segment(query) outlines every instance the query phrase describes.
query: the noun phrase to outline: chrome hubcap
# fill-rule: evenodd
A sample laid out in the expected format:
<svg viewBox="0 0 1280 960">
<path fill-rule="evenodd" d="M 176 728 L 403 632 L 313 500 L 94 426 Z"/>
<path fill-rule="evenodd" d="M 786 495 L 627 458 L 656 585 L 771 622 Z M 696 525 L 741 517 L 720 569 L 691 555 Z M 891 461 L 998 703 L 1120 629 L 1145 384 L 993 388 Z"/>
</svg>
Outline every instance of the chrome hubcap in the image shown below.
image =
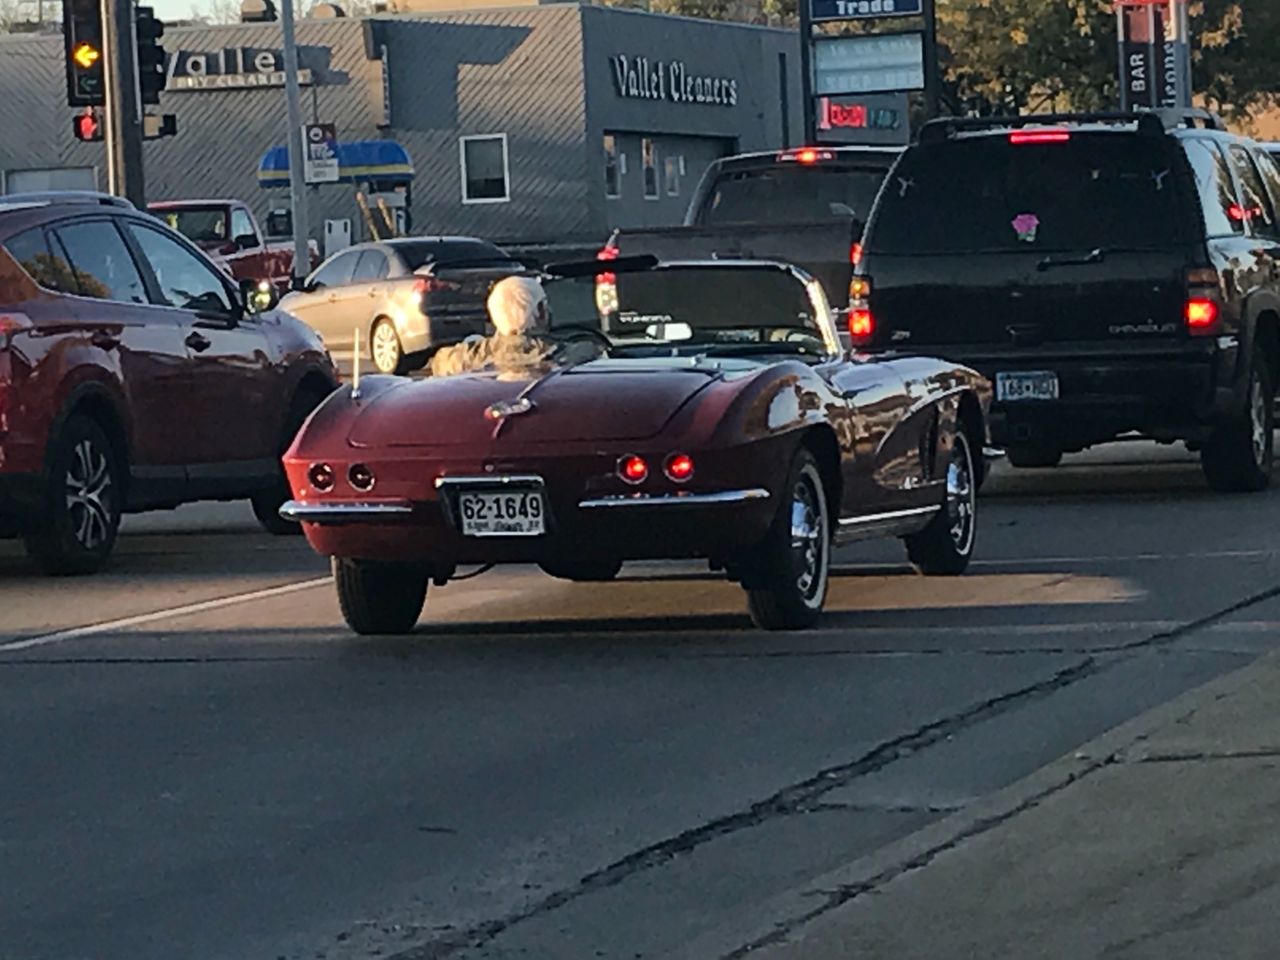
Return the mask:
<svg viewBox="0 0 1280 960">
<path fill-rule="evenodd" d="M 389 373 L 394 371 L 399 361 L 399 346 L 396 332 L 390 324 L 384 323 L 378 325 L 374 332 L 372 340 L 372 352 L 375 365 L 381 372 Z"/>
<path fill-rule="evenodd" d="M 111 521 L 112 482 L 107 455 L 96 448 L 91 440 L 85 439 L 75 446 L 65 482 L 67 508 L 72 530 L 79 544 L 87 550 L 94 550 L 108 538 Z"/>
<path fill-rule="evenodd" d="M 828 548 L 825 533 L 825 515 L 814 487 L 806 478 L 802 477 L 794 487 L 791 508 L 791 547 L 796 560 L 797 577 L 796 585 L 805 601 L 811 603 L 820 597 L 825 579 Z"/>
<path fill-rule="evenodd" d="M 1267 445 L 1266 403 L 1267 402 L 1261 378 L 1255 376 L 1252 383 L 1250 408 L 1251 422 L 1251 437 L 1255 463 L 1262 466 L 1265 462 Z"/>
<path fill-rule="evenodd" d="M 950 523 L 950 535 L 957 551 L 964 556 L 971 549 L 974 529 L 975 497 L 971 462 L 967 445 L 959 435 L 953 445 L 952 458 L 948 467 L 946 483 L 946 507 Z"/>
</svg>

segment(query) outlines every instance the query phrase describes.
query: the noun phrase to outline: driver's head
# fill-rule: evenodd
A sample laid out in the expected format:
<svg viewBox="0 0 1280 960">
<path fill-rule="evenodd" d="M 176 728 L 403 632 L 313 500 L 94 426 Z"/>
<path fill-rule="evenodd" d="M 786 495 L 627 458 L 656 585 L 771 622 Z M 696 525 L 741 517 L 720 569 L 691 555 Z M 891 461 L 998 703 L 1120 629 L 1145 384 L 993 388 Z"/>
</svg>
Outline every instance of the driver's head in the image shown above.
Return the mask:
<svg viewBox="0 0 1280 960">
<path fill-rule="evenodd" d="M 535 277 L 506 277 L 493 286 L 487 301 L 487 308 L 491 319 L 498 333 L 506 336 L 534 334 L 545 329 L 548 317 L 547 297 L 541 283 Z"/>
</svg>

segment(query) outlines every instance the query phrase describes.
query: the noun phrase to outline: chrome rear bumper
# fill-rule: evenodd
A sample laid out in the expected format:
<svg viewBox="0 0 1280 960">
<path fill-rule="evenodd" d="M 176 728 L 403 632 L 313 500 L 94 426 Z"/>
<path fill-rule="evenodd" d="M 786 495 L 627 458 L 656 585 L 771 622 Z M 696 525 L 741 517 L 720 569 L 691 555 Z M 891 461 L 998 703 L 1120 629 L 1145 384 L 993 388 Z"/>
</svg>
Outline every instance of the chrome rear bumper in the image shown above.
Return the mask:
<svg viewBox="0 0 1280 960">
<path fill-rule="evenodd" d="M 765 488 L 748 488 L 699 494 L 648 495 L 644 494 L 610 496 L 585 500 L 579 503 L 579 509 L 667 509 L 692 507 L 733 505 L 768 499 L 770 495 Z"/>
<path fill-rule="evenodd" d="M 330 525 L 355 522 L 390 521 L 413 514 L 413 507 L 406 501 L 314 503 L 291 500 L 282 505 L 279 511 L 280 516 L 286 520 Z"/>
</svg>

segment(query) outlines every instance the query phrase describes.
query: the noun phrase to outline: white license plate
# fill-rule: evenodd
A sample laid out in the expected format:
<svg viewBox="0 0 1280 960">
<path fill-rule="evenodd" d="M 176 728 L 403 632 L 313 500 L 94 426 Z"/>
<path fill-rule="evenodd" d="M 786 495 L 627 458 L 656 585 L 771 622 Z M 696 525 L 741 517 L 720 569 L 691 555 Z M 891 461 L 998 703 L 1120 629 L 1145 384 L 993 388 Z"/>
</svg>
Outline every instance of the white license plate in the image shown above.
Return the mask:
<svg viewBox="0 0 1280 960">
<path fill-rule="evenodd" d="M 527 490 L 469 491 L 458 493 L 457 508 L 463 535 L 475 537 L 494 536 L 537 536 L 545 533 L 545 503 L 541 489 L 525 489 Z"/>
<path fill-rule="evenodd" d="M 1000 401 L 1055 400 L 1059 397 L 1058 379 L 1056 373 L 1045 371 L 1012 372 L 996 374 L 996 399 Z"/>
</svg>

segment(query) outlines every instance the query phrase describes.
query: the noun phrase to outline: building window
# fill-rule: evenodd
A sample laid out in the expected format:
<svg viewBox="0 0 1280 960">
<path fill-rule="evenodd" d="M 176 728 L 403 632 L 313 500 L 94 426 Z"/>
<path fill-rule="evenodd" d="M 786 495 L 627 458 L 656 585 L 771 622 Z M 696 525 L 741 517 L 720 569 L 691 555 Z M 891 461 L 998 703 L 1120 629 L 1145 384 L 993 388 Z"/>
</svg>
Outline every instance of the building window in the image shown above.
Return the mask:
<svg viewBox="0 0 1280 960">
<path fill-rule="evenodd" d="M 683 170 L 683 156 L 666 156 L 664 160 L 664 174 L 665 192 L 668 197 L 678 197 L 680 193 L 680 181 Z"/>
<path fill-rule="evenodd" d="M 641 140 L 644 189 L 644 195 L 646 199 L 657 199 L 659 195 L 659 188 L 657 170 L 655 145 L 652 138 L 646 137 Z"/>
<path fill-rule="evenodd" d="M 505 202 L 510 199 L 508 154 L 506 134 L 464 137 L 460 139 L 460 152 L 464 203 L 488 203 Z"/>
<path fill-rule="evenodd" d="M 605 193 L 607 198 L 617 198 L 621 196 L 620 183 L 620 171 L 616 137 L 607 133 L 603 138 Z"/>
</svg>

